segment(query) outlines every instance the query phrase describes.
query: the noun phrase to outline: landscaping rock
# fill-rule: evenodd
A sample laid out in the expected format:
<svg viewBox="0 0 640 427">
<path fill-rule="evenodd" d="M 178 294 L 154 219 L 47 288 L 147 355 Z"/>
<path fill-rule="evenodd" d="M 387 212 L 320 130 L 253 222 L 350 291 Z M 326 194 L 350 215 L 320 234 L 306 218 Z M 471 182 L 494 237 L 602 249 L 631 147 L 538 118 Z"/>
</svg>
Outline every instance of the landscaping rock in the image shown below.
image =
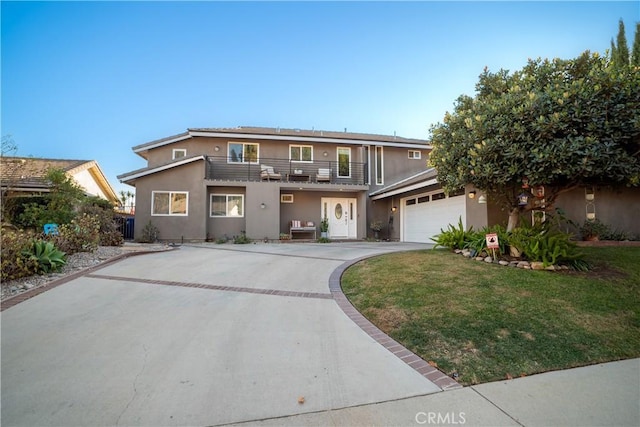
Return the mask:
<svg viewBox="0 0 640 427">
<path fill-rule="evenodd" d="M 530 265 L 533 270 L 543 270 L 544 268 L 544 264 L 541 262 L 531 262 Z"/>
<path fill-rule="evenodd" d="M 525 265 L 523 268 L 527 270 L 531 270 L 531 266 L 529 265 Z"/>
<path fill-rule="evenodd" d="M 480 256 L 473 258 L 478 261 L 483 261 L 484 259 L 484 257 Z"/>
<path fill-rule="evenodd" d="M 493 258 L 490 256 L 488 256 L 484 258 L 484 261 L 488 263 L 492 263 L 493 262 Z"/>
<path fill-rule="evenodd" d="M 455 249 L 454 252 L 455 254 L 459 254 L 463 251 L 459 249 Z"/>
<path fill-rule="evenodd" d="M 469 257 L 471 256 L 471 252 L 468 250 L 464 250 L 463 249 L 462 254 L 465 257 Z"/>
<path fill-rule="evenodd" d="M 551 266 L 547 266 L 545 269 L 545 270 L 554 271 L 556 270 L 556 267 L 553 265 L 549 265 Z"/>
<path fill-rule="evenodd" d="M 520 268 L 524 268 L 526 267 L 530 268 L 530 266 L 529 262 L 525 261 L 520 261 L 517 263 L 517 267 Z"/>
<path fill-rule="evenodd" d="M 499 263 L 499 264 L 503 266 L 507 266 L 511 264 L 507 261 L 501 260 L 497 262 Z"/>
</svg>

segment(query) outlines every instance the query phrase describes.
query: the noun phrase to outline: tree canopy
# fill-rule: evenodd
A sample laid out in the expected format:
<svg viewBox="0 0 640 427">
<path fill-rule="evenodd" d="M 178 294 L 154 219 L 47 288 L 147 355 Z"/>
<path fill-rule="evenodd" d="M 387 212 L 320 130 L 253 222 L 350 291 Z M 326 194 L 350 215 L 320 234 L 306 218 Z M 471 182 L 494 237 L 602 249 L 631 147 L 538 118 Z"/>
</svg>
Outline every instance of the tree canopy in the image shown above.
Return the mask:
<svg viewBox="0 0 640 427">
<path fill-rule="evenodd" d="M 587 52 L 574 59 L 530 60 L 523 69 L 513 73 L 503 70 L 493 73 L 486 69 L 479 77 L 474 98 L 463 94 L 455 101 L 453 113 L 445 114 L 444 121 L 430 128 L 432 148 L 430 163 L 438 169 L 438 179 L 446 190 L 451 191 L 466 184 L 473 184 L 476 188 L 486 191 L 491 198 L 509 207 L 513 216 L 522 210 L 550 209 L 560 193 L 584 185 L 615 185 L 638 186 L 640 182 L 640 71 L 634 67 L 613 67 L 611 59 Z M 531 186 L 545 185 L 545 205 L 519 206 L 518 200 L 525 178 Z"/>
</svg>

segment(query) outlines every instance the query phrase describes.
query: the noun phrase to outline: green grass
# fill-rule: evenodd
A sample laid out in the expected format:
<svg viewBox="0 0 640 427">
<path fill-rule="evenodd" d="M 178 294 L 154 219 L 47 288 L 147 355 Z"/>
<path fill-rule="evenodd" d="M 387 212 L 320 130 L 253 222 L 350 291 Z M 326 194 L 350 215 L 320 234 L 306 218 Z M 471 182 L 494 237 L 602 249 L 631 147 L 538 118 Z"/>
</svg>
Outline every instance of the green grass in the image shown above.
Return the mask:
<svg viewBox="0 0 640 427">
<path fill-rule="evenodd" d="M 343 291 L 359 311 L 385 332 L 427 361 L 434 362 L 446 374 L 458 373 L 460 383 L 475 384 L 524 375 L 640 356 L 640 247 L 608 247 L 604 248 L 584 248 L 585 257 L 595 268 L 588 273 L 536 271 L 505 267 L 469 260 L 445 250 L 408 252 L 384 255 L 363 261 L 349 268 L 342 277 Z"/>
</svg>

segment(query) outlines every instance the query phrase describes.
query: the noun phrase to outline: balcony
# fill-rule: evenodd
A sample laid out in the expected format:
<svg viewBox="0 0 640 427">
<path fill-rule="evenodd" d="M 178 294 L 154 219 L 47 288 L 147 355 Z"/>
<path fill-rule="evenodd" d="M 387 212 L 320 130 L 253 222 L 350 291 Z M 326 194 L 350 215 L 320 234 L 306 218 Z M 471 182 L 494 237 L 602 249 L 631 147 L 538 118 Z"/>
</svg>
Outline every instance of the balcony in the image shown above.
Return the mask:
<svg viewBox="0 0 640 427">
<path fill-rule="evenodd" d="M 228 162 L 228 156 L 206 156 L 206 174 L 205 179 L 210 180 L 241 181 L 259 181 L 303 182 L 323 184 L 358 185 L 366 185 L 368 173 L 366 163 L 352 162 L 348 163 L 344 162 L 340 164 L 336 161 L 325 161 L 301 162 L 278 158 L 261 158 L 258 163 Z M 261 174 L 262 165 L 272 167 L 277 176 L 273 178 Z M 328 170 L 329 174 L 318 176 L 320 169 Z"/>
</svg>

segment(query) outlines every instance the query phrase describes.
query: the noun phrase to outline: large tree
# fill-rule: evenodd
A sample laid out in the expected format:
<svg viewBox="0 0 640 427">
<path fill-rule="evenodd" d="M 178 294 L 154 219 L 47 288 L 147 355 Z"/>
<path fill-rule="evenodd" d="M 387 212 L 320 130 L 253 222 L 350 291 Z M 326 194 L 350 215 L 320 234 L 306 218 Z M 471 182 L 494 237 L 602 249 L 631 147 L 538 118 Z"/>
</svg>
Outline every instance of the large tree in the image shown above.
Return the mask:
<svg viewBox="0 0 640 427">
<path fill-rule="evenodd" d="M 463 94 L 456 100 L 453 113 L 445 113 L 444 122 L 430 127 L 432 150 L 429 162 L 438 169 L 438 180 L 450 191 L 469 183 L 486 192 L 491 200 L 502 203 L 510 212 L 508 229 L 514 229 L 522 212 L 533 210 L 550 210 L 560 193 L 585 185 L 617 185 L 638 186 L 640 182 L 640 71 L 612 66 L 612 59 L 587 52 L 575 59 L 532 60 L 521 70 L 511 74 L 503 69 L 494 74 L 485 69 L 478 79 L 475 98 Z M 544 204 L 532 203 L 534 187 L 544 185 Z M 519 205 L 518 196 L 524 192 L 531 196 L 526 206 Z M 530 188 L 523 188 L 523 181 L 528 182 Z"/>
<path fill-rule="evenodd" d="M 615 49 L 612 49 L 611 55 L 614 62 L 617 66 L 628 66 L 630 57 L 629 51 L 627 43 L 624 24 L 622 18 L 619 21 L 619 28 L 616 40 L 617 44 L 615 45 Z M 613 39 L 612 41 L 612 48 L 613 46 Z"/>
<path fill-rule="evenodd" d="M 636 27 L 633 46 L 632 50 L 631 61 L 631 65 L 636 67 L 640 67 L 640 23 L 636 23 Z"/>
</svg>

